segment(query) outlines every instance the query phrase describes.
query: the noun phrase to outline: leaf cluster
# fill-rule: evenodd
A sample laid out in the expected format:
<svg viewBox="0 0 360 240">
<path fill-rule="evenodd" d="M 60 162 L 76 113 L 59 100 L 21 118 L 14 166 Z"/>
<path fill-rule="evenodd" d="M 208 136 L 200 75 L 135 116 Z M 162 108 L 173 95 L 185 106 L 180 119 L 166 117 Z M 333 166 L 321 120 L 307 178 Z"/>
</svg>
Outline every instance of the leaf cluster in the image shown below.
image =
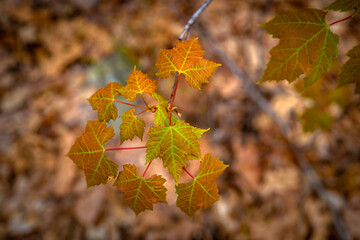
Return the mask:
<svg viewBox="0 0 360 240">
<path fill-rule="evenodd" d="M 149 178 L 144 177 L 146 172 L 152 161 L 158 158 L 162 160 L 164 166 L 174 178 L 176 185 L 176 191 L 178 195 L 177 206 L 191 218 L 197 210 L 211 206 L 219 198 L 216 180 L 226 167 L 218 158 L 211 158 L 211 154 L 207 153 L 204 157 L 201 152 L 199 138 L 209 129 L 202 129 L 194 127 L 180 119 L 172 113 L 177 109 L 173 106 L 175 93 L 171 99 L 171 103 L 156 93 L 158 80 L 149 79 L 147 75 L 134 68 L 128 78 L 125 86 L 115 82 L 111 82 L 106 86 L 98 90 L 88 99 L 93 109 L 98 111 L 98 121 L 88 121 L 84 133 L 77 139 L 67 155 L 78 167 L 84 171 L 88 187 L 107 183 L 111 177 L 115 179 L 114 185 L 123 193 L 123 201 L 137 214 L 148 209 L 153 209 L 153 203 L 166 203 L 166 189 L 164 185 L 166 181 L 162 176 L 154 175 Z M 167 78 L 176 73 L 176 88 L 181 75 L 185 78 L 190 87 L 201 90 L 201 83 L 207 83 L 219 64 L 203 58 L 203 52 L 197 38 L 182 42 L 178 42 L 174 48 L 169 50 L 165 49 L 161 50 L 156 66 L 159 71 L 155 74 L 162 79 Z M 106 122 L 121 117 L 122 121 L 120 128 L 120 146 L 124 141 L 132 140 L 136 137 L 143 141 L 146 123 L 140 116 L 146 113 L 152 113 L 154 120 L 147 132 L 148 138 L 146 145 L 138 148 L 146 148 L 146 161 L 147 167 L 143 174 L 139 175 L 136 166 L 131 164 L 124 164 L 122 171 L 118 172 L 119 165 L 110 160 L 106 155 L 107 150 L 104 146 L 115 134 L 112 126 L 107 127 Z M 194 179 L 192 183 L 179 183 L 179 178 L 190 159 L 200 160 L 201 164 L 198 175 Z M 120 102 L 134 107 L 118 116 L 118 110 L 113 102 Z M 144 103 L 144 107 L 117 100 L 120 95 L 132 103 L 140 96 Z M 145 94 L 155 100 L 157 104 L 153 106 L 149 105 L 144 98 Z M 144 110 L 136 114 L 135 107 Z M 117 150 L 125 149 L 121 147 Z"/>
</svg>

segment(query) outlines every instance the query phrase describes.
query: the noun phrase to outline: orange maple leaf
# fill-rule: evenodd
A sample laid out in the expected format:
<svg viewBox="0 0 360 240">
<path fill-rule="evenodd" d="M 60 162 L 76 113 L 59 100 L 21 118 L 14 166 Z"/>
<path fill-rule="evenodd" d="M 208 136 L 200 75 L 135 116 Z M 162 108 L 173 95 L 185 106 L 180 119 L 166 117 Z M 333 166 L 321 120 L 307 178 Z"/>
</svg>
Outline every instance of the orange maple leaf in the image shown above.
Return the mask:
<svg viewBox="0 0 360 240">
<path fill-rule="evenodd" d="M 110 82 L 108 85 L 100 89 L 93 94 L 88 100 L 94 110 L 98 110 L 98 117 L 99 121 L 104 121 L 104 119 L 107 123 L 110 119 L 115 120 L 117 117 L 118 112 L 116 107 L 113 103 L 115 97 L 120 95 L 119 90 L 123 88 L 124 87 L 120 84 L 115 82 Z"/>
<path fill-rule="evenodd" d="M 219 65 L 222 65 L 203 58 L 204 51 L 201 48 L 197 38 L 182 42 L 178 42 L 174 48 L 169 50 L 167 49 L 162 49 L 159 55 L 156 66 L 158 70 L 157 76 L 163 79 L 170 77 L 173 73 L 177 72 L 184 75 L 186 80 L 191 87 L 195 88 L 200 89 L 200 83 L 208 83 L 208 78 L 212 76 L 212 75 Z"/>
<path fill-rule="evenodd" d="M 211 152 L 205 155 L 203 160 L 202 160 L 199 172 L 192 183 L 181 183 L 176 186 L 176 192 L 178 196 L 176 204 L 180 209 L 190 217 L 191 217 L 201 208 L 207 208 L 219 199 L 218 188 L 216 182 L 217 177 L 229 166 L 222 163 L 218 158 L 211 158 Z"/>
<path fill-rule="evenodd" d="M 167 189 L 162 185 L 167 181 L 158 175 L 154 175 L 147 179 L 138 176 L 137 170 L 135 165 L 127 164 L 123 165 L 123 169 L 120 173 L 114 184 L 116 186 L 123 192 L 123 197 L 124 201 L 135 213 L 137 215 L 141 212 L 147 209 L 152 210 L 154 203 L 166 203 L 166 193 Z"/>
<path fill-rule="evenodd" d="M 71 148 L 67 156 L 72 159 L 77 166 L 84 171 L 88 187 L 100 184 L 106 184 L 110 177 L 116 177 L 118 169 L 118 165 L 112 161 L 104 154 L 105 150 L 103 144 L 109 140 L 115 135 L 114 131 L 112 127 L 107 127 L 105 122 L 92 121 L 88 121 L 86 126 L 85 131 L 81 136 L 77 138 L 74 144 Z"/>
<path fill-rule="evenodd" d="M 145 92 L 150 94 L 154 92 L 156 92 L 155 91 L 157 87 L 157 80 L 153 80 L 149 79 L 147 75 L 136 69 L 135 65 L 134 68 L 132 72 L 129 76 L 127 80 L 127 85 L 123 88 L 120 91 L 122 95 L 130 101 L 132 102 L 136 100 L 137 94 L 141 94 Z"/>
</svg>

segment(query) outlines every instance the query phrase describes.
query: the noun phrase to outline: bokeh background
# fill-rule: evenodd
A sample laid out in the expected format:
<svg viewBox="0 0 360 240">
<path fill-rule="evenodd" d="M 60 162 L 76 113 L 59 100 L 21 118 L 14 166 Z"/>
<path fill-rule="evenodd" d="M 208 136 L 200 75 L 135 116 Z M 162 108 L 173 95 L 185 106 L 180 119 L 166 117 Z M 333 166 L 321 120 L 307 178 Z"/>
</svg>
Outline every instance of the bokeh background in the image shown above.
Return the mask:
<svg viewBox="0 0 360 240">
<path fill-rule="evenodd" d="M 84 129 L 87 120 L 97 118 L 86 99 L 110 81 L 125 82 L 134 65 L 155 79 L 155 62 L 161 49 L 174 46 L 188 19 L 203 2 L 199 0 L 170 1 L 166 0 L 64 0 L 60 1 L 42 0 L 1 0 L 0 5 L 0 239 L 317 239 L 339 239 L 327 206 L 315 193 L 289 150 L 276 125 L 248 96 L 241 83 L 225 66 L 220 67 L 202 91 L 191 89 L 184 82 L 180 84 L 175 103 L 185 120 L 198 127 L 211 129 L 201 140 L 202 153 L 210 152 L 230 166 L 218 180 L 220 200 L 208 209 L 199 211 L 191 220 L 175 206 L 176 196 L 172 181 L 160 161 L 155 161 L 147 174 L 161 174 L 168 178 L 168 205 L 156 204 L 153 211 L 146 211 L 137 217 L 124 203 L 118 189 L 110 184 L 87 188 L 84 175 L 65 154 Z M 338 210 L 352 239 L 360 239 L 360 126 L 359 97 L 353 94 L 354 86 L 347 86 L 335 91 L 339 66 L 347 60 L 345 53 L 360 42 L 360 17 L 333 26 L 332 31 L 340 36 L 338 61 L 325 77 L 301 96 L 298 92 L 301 83 L 266 83 L 257 86 L 275 110 L 291 127 L 291 141 L 301 147 L 329 193 L 329 199 Z M 217 41 L 228 56 L 234 59 L 250 81 L 258 82 L 269 58 L 268 51 L 277 43 L 258 26 L 286 9 L 323 8 L 332 2 L 327 0 L 222 0 L 214 0 L 199 18 L 191 33 L 191 37 L 199 37 L 207 59 L 220 62 L 204 32 Z M 119 164 L 135 163 L 140 171 L 145 168 L 144 150 L 113 152 L 106 154 Z M 159 80 L 159 93 L 169 99 L 174 79 Z M 329 23 L 351 14 L 330 12 L 326 18 Z M 199 164 L 193 161 L 188 168 L 194 175 Z M 120 140 L 116 138 L 106 146 L 117 146 Z M 138 146 L 141 141 L 123 143 L 127 146 Z M 182 175 L 182 182 L 190 181 L 188 176 Z M 118 105 L 120 112 L 127 111 L 126 107 Z"/>
</svg>

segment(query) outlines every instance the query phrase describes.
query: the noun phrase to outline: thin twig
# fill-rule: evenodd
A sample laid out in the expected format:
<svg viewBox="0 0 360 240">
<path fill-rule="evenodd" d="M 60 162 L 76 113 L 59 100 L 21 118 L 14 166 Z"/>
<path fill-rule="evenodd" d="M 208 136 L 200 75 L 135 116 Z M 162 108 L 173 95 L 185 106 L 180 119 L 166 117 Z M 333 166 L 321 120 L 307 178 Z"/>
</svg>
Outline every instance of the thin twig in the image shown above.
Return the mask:
<svg viewBox="0 0 360 240">
<path fill-rule="evenodd" d="M 344 223 L 336 207 L 330 199 L 330 195 L 322 183 L 316 172 L 303 152 L 303 150 L 294 144 L 291 140 L 289 134 L 289 125 L 281 119 L 277 113 L 272 107 L 265 97 L 262 95 L 253 82 L 249 78 L 237 65 L 235 61 L 229 58 L 220 45 L 208 32 L 209 31 L 202 30 L 202 34 L 211 46 L 214 52 L 221 60 L 224 66 L 226 66 L 237 78 L 242 84 L 246 92 L 249 96 L 274 122 L 278 126 L 283 137 L 286 140 L 290 150 L 296 159 L 301 169 L 304 173 L 312 188 L 326 205 L 330 211 L 333 223 L 337 232 L 341 239 L 346 240 L 352 239 L 346 228 Z"/>
<path fill-rule="evenodd" d="M 182 41 L 186 35 L 186 39 L 189 39 L 190 35 L 190 31 L 192 26 L 195 22 L 197 18 L 205 9 L 212 1 L 213 0 L 209 0 L 205 1 L 191 17 L 186 24 L 184 29 L 179 38 L 179 41 Z"/>
</svg>

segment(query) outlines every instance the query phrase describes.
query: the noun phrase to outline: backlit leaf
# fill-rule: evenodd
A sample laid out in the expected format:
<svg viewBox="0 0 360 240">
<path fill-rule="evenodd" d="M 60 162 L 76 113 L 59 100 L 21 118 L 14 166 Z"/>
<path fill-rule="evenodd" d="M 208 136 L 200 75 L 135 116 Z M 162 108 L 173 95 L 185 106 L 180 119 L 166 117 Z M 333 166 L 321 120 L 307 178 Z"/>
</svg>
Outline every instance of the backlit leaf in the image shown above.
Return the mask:
<svg viewBox="0 0 360 240">
<path fill-rule="evenodd" d="M 147 179 L 139 176 L 138 175 L 135 165 L 127 164 L 123 165 L 123 169 L 120 173 L 114 184 L 114 185 L 118 187 L 123 194 L 123 200 L 135 213 L 137 215 L 141 212 L 147 210 L 145 209 L 152 210 L 153 208 L 153 204 L 158 203 L 166 203 L 166 193 L 167 189 L 162 185 L 167 181 L 158 175 L 154 175 Z"/>
<path fill-rule="evenodd" d="M 194 127 L 183 121 L 179 121 L 179 122 L 172 126 L 167 127 L 163 126 L 151 127 L 147 134 L 150 136 L 146 144 L 147 147 L 146 152 L 146 161 L 149 162 L 154 159 L 160 157 L 163 161 L 163 165 L 168 168 L 169 172 L 174 178 L 177 184 L 179 177 L 182 171 L 182 167 L 186 166 L 188 160 L 186 156 L 190 154 L 201 158 L 200 145 L 198 137 L 194 132 Z"/>
<path fill-rule="evenodd" d="M 347 53 L 346 55 L 350 57 L 350 59 L 341 67 L 341 71 L 338 88 L 347 84 L 356 83 L 356 87 L 355 92 L 356 93 L 360 94 L 360 45 L 356 46 Z"/>
<path fill-rule="evenodd" d="M 145 123 L 143 119 L 139 119 L 134 115 L 135 111 L 135 109 L 131 109 L 125 112 L 120 116 L 123 120 L 120 126 L 120 144 L 121 144 L 126 140 L 131 140 L 136 136 L 140 138 L 142 140 L 143 135 L 144 131 Z"/>
<path fill-rule="evenodd" d="M 132 102 L 136 100 L 137 94 L 147 93 L 151 94 L 152 93 L 156 90 L 157 86 L 157 80 L 153 80 L 149 79 L 147 75 L 136 69 L 136 65 L 132 72 L 129 76 L 127 80 L 127 85 L 120 90 L 121 94 L 130 101 Z"/>
<path fill-rule="evenodd" d="M 332 10 L 344 12 L 347 11 L 356 10 L 353 15 L 354 16 L 359 15 L 360 13 L 360 1 L 358 0 L 337 0 L 331 4 L 327 7 L 326 6 L 325 10 Z"/>
<path fill-rule="evenodd" d="M 267 33 L 272 34 L 274 38 L 280 38 L 280 43 L 270 51 L 271 58 L 266 68 L 263 76 L 260 82 L 276 80 L 275 81 L 287 80 L 289 83 L 295 81 L 301 74 L 306 74 L 304 90 L 322 77 L 329 69 L 332 62 L 337 56 L 337 51 L 338 37 L 332 33 L 325 21 L 326 12 L 313 9 L 305 10 L 290 10 L 277 16 L 269 22 L 261 26 L 267 31 Z"/>
<path fill-rule="evenodd" d="M 104 143 L 111 139 L 114 135 L 114 131 L 112 127 L 113 126 L 107 127 L 105 122 L 92 121 L 88 121 L 86 126 L 85 131 L 81 136 L 77 138 L 74 144 L 71 148 L 67 156 L 72 159 L 77 166 L 84 171 L 88 187 L 100 184 L 100 183 L 105 184 L 109 179 L 109 177 L 116 177 L 118 168 L 118 165 L 112 161 L 104 154 L 105 148 L 103 147 Z"/>
<path fill-rule="evenodd" d="M 162 49 L 159 55 L 156 66 L 158 70 L 157 76 L 163 79 L 170 77 L 173 73 L 177 72 L 184 75 L 189 85 L 194 88 L 200 89 L 200 83 L 208 83 L 208 78 L 212 76 L 216 69 L 220 64 L 204 59 L 203 56 L 204 52 L 201 48 L 197 38 L 182 42 L 178 42 L 174 48 L 169 50 L 167 49 Z"/>
<path fill-rule="evenodd" d="M 168 105 L 168 101 L 159 95 L 154 93 L 152 96 L 158 101 L 158 103 L 156 111 L 154 115 L 154 124 L 157 126 L 164 126 L 168 127 L 169 125 L 169 118 Z M 172 118 L 171 124 L 174 125 L 180 120 L 174 116 Z"/>
<path fill-rule="evenodd" d="M 207 153 L 201 163 L 200 169 L 198 174 L 195 178 L 192 183 L 181 183 L 176 186 L 176 192 L 178 196 L 176 204 L 181 210 L 191 218 L 200 208 L 206 209 L 219 199 L 218 188 L 216 182 L 216 180 L 221 173 L 229 166 L 224 164 L 217 158 L 211 158 L 211 153 Z"/>
<path fill-rule="evenodd" d="M 93 109 L 98 111 L 98 117 L 99 121 L 104 121 L 104 119 L 107 123 L 110 119 L 115 120 L 117 117 L 118 112 L 116 107 L 113 103 L 115 97 L 120 95 L 119 90 L 123 88 L 124 87 L 120 84 L 115 82 L 110 82 L 108 85 L 100 89 L 93 94 L 88 100 L 90 103 Z"/>
</svg>

